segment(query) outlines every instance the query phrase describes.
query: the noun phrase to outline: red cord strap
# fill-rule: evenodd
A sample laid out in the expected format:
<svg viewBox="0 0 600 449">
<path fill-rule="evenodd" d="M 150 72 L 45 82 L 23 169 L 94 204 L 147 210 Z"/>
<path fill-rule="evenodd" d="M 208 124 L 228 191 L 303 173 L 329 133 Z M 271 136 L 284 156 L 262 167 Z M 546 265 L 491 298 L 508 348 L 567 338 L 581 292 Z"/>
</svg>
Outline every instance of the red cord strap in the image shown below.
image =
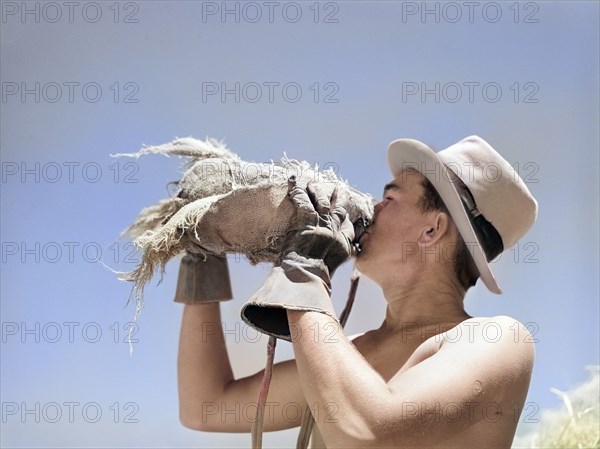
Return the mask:
<svg viewBox="0 0 600 449">
<path fill-rule="evenodd" d="M 252 449 L 262 449 L 262 439 L 264 419 L 264 410 L 267 397 L 272 374 L 273 362 L 277 338 L 270 335 L 267 348 L 267 361 L 258 397 L 256 418 L 251 429 L 252 441 Z"/>
</svg>

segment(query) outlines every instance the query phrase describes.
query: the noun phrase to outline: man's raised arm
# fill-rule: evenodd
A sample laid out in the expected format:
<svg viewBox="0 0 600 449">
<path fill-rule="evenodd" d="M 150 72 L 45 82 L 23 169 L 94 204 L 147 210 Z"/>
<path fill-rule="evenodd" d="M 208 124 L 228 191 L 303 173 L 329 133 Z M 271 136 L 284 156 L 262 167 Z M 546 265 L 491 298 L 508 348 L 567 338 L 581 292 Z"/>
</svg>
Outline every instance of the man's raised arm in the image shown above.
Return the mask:
<svg viewBox="0 0 600 449">
<path fill-rule="evenodd" d="M 175 301 L 185 304 L 180 335 L 178 362 L 178 381 L 181 423 L 188 428 L 204 431 L 227 432 L 250 432 L 256 411 L 256 402 L 262 377 L 262 372 L 235 381 L 230 363 L 223 333 L 219 301 L 232 299 L 227 263 L 224 258 L 209 256 L 205 260 L 187 255 L 182 259 Z M 264 431 L 285 429 L 299 425 L 301 418 L 288 410 L 304 410 L 305 405 L 294 361 L 287 361 L 274 365 L 268 407 L 264 422 Z"/>
</svg>

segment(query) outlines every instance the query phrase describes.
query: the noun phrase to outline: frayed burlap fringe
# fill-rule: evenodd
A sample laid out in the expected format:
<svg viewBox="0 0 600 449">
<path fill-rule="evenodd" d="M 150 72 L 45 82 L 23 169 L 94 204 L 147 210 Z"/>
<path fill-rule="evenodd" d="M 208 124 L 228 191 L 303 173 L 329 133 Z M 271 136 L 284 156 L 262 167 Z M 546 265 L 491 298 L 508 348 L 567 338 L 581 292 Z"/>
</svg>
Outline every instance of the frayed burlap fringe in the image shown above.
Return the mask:
<svg viewBox="0 0 600 449">
<path fill-rule="evenodd" d="M 177 182 L 179 189 L 176 197 L 165 199 L 142 210 L 135 221 L 121 235 L 131 237 L 137 249 L 142 250 L 142 260 L 132 272 L 119 273 L 119 279 L 134 283 L 130 298 L 136 299 L 136 317 L 141 307 L 144 287 L 158 268 L 162 280 L 167 262 L 185 250 L 199 255 L 235 253 L 244 254 L 253 265 L 259 262 L 274 262 L 279 256 L 286 233 L 294 229 L 294 207 L 287 197 L 287 178 L 295 174 L 299 184 L 304 186 L 310 181 L 320 184 L 325 191 L 331 193 L 336 185 L 351 220 L 370 219 L 373 213 L 371 196 L 357 191 L 336 176 L 333 170 L 321 170 L 307 162 L 290 159 L 285 156 L 278 162 L 271 161 L 267 163 L 244 162 L 221 142 L 211 139 L 203 141 L 192 138 L 182 138 L 163 145 L 145 147 L 135 153 L 117 154 L 112 157 L 139 157 L 146 154 L 174 155 L 186 158 L 184 176 Z"/>
</svg>

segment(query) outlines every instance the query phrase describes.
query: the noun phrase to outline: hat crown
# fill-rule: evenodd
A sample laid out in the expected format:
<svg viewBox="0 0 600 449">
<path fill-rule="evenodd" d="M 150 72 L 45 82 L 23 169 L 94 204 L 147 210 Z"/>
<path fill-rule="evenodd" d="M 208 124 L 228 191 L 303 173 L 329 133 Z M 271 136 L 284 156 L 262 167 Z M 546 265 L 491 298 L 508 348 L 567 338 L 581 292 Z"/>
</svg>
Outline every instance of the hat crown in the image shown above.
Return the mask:
<svg viewBox="0 0 600 449">
<path fill-rule="evenodd" d="M 538 205 L 524 182 L 515 169 L 487 142 L 479 136 L 472 135 L 436 154 L 442 162 L 457 175 L 470 191 L 479 211 L 496 229 L 500 235 L 505 249 L 509 248 L 525 235 L 534 223 L 537 217 Z"/>
</svg>

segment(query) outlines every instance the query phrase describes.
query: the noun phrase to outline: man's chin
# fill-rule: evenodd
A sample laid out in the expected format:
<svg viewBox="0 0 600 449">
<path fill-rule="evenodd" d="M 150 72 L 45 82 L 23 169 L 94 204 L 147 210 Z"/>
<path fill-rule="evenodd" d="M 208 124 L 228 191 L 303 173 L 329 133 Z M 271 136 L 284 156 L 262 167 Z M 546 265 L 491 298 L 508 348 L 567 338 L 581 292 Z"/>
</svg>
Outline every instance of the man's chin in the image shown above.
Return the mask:
<svg viewBox="0 0 600 449">
<path fill-rule="evenodd" d="M 367 269 L 368 263 L 368 252 L 365 247 L 361 247 L 361 251 L 355 256 L 356 262 L 355 260 L 356 268 L 363 273 L 365 273 L 364 269 Z"/>
<path fill-rule="evenodd" d="M 362 258 L 357 257 L 355 264 L 356 269 L 359 271 L 361 276 L 373 280 L 372 276 L 376 271 L 373 266 L 372 261 L 369 261 L 369 258 L 363 255 Z"/>
<path fill-rule="evenodd" d="M 365 246 L 363 245 L 358 245 L 359 251 L 357 251 L 355 257 L 358 264 L 358 261 L 364 258 L 365 254 Z"/>
</svg>

